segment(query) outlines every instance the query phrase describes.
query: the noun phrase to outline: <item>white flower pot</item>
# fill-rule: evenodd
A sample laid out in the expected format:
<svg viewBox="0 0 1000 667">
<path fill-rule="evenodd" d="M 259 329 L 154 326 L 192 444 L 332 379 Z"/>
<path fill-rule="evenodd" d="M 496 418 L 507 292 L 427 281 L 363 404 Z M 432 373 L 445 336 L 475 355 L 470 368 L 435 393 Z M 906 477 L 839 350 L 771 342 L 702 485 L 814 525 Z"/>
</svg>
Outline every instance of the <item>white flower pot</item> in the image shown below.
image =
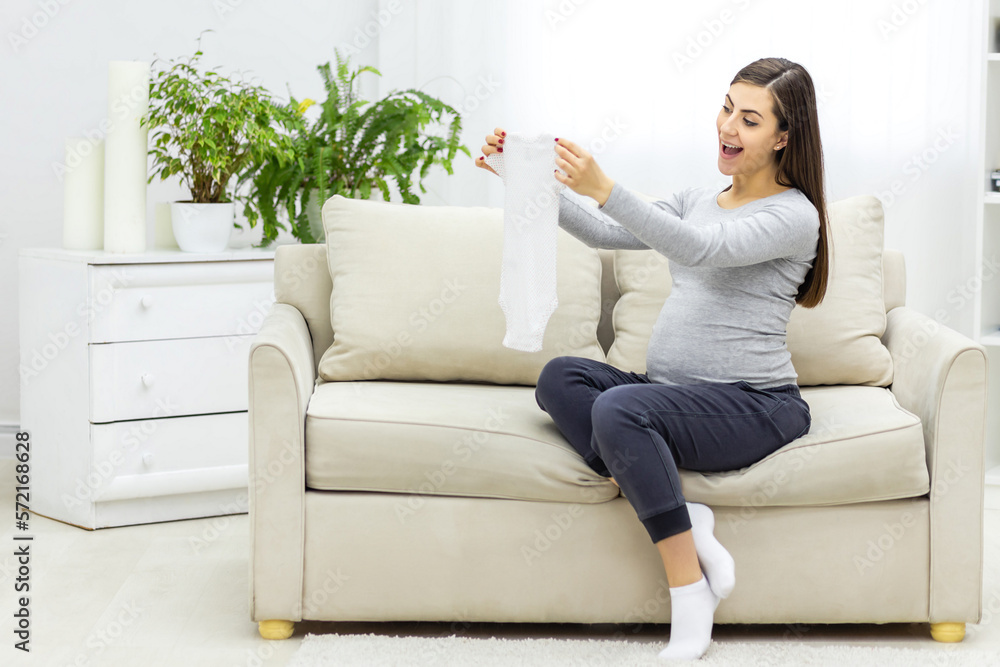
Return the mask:
<svg viewBox="0 0 1000 667">
<path fill-rule="evenodd" d="M 221 252 L 227 248 L 234 225 L 235 206 L 234 202 L 222 203 L 205 203 L 171 202 L 171 224 L 174 235 L 180 250 L 190 252 Z"/>
</svg>

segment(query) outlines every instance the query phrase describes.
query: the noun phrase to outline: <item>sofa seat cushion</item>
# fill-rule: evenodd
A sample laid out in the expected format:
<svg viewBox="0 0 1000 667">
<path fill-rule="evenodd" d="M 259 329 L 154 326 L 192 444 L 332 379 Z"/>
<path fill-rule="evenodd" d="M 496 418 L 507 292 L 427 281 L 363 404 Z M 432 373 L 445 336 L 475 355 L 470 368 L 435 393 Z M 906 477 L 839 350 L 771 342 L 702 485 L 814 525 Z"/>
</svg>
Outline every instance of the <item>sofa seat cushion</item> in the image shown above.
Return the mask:
<svg viewBox="0 0 1000 667">
<path fill-rule="evenodd" d="M 425 383 L 392 381 L 324 382 L 319 378 L 306 413 L 306 486 L 313 489 L 386 491 L 408 494 L 450 495 L 582 503 L 604 502 L 618 496 L 618 487 L 595 473 L 566 441 L 547 413 L 541 410 L 534 397 L 535 387 L 484 383 Z M 421 504 L 417 495 L 401 503 L 401 514 Z"/>
<path fill-rule="evenodd" d="M 319 382 L 308 406 L 306 420 L 306 487 L 322 490 L 365 490 L 408 494 L 400 502 L 400 519 L 421 507 L 420 494 L 448 495 L 586 503 L 604 502 L 618 496 L 619 488 L 595 473 L 566 441 L 550 418 L 535 402 L 533 387 L 465 383 L 359 382 Z M 922 496 L 930 490 L 920 419 L 899 406 L 889 389 L 869 386 L 819 386 L 802 388 L 803 398 L 810 404 L 813 420 L 810 432 L 750 466 L 734 471 L 706 473 L 680 469 L 682 489 L 688 501 L 733 506 L 828 505 Z"/>
<path fill-rule="evenodd" d="M 705 474 L 680 469 L 682 490 L 688 500 L 707 504 L 746 507 L 751 514 L 755 506 L 831 505 L 922 496 L 930 490 L 922 427 L 919 417 L 902 408 L 888 387 L 833 385 L 800 388 L 803 399 L 809 404 L 812 420 L 809 432 L 755 463 L 740 470 Z"/>
</svg>

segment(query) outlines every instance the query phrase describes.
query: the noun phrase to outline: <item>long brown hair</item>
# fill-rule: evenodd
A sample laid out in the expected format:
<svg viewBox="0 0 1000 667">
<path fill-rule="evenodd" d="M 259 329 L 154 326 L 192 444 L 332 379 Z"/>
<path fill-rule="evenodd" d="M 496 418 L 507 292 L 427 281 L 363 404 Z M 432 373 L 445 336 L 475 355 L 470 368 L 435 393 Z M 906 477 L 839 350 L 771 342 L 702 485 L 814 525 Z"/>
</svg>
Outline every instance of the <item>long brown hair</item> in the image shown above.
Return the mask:
<svg viewBox="0 0 1000 667">
<path fill-rule="evenodd" d="M 812 308 L 820 304 L 826 292 L 829 268 L 829 251 L 828 218 L 825 201 L 823 160 L 814 86 L 809 73 L 800 65 L 783 58 L 762 58 L 747 65 L 737 73 L 731 84 L 741 82 L 766 88 L 772 95 L 779 131 L 788 131 L 788 138 L 785 146 L 776 151 L 777 169 L 775 180 L 778 185 L 796 188 L 803 192 L 818 211 L 820 223 L 816 258 L 799 289 L 795 302 L 807 308 Z"/>
</svg>

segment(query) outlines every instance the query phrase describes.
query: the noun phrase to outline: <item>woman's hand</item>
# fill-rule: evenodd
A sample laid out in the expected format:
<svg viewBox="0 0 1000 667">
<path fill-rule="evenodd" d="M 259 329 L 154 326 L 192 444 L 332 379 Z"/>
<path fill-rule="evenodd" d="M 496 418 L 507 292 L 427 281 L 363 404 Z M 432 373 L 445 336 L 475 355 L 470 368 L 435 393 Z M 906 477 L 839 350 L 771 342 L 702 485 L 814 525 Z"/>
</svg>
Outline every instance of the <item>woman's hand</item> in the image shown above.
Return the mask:
<svg viewBox="0 0 1000 667">
<path fill-rule="evenodd" d="M 557 180 L 579 194 L 591 197 L 597 201 L 602 207 L 610 195 L 614 182 L 604 174 L 590 153 L 573 142 L 560 137 L 556 142 L 556 149 L 557 156 L 555 163 L 566 175 L 556 170 L 555 175 Z"/>
<path fill-rule="evenodd" d="M 493 153 L 502 152 L 502 148 L 506 132 L 502 128 L 496 127 L 493 134 L 486 135 L 486 144 L 482 148 L 483 155 L 487 156 Z M 483 156 L 474 160 L 476 166 L 487 170 L 499 176 L 500 175 L 486 163 Z"/>
</svg>

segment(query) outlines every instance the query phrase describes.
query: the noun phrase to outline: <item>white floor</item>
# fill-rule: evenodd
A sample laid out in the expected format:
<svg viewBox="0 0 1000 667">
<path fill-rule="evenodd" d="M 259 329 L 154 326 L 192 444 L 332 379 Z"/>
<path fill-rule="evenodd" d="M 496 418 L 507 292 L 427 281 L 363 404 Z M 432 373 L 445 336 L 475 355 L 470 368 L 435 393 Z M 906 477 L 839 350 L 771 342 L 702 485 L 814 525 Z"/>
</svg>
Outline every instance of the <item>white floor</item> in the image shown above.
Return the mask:
<svg viewBox="0 0 1000 667">
<path fill-rule="evenodd" d="M 13 650 L 16 564 L 13 554 L 14 461 L 0 459 L 0 506 L 7 515 L 0 536 L 0 637 L 0 665 L 133 667 L 238 665 L 278 667 L 288 662 L 306 633 L 376 633 L 430 636 L 465 634 L 469 636 L 613 638 L 618 627 L 610 625 L 476 623 L 466 627 L 444 623 L 298 623 L 290 640 L 262 641 L 248 615 L 248 557 L 249 527 L 247 514 L 88 531 L 32 514 L 30 525 L 33 536 L 31 568 L 31 656 Z M 878 625 L 716 625 L 712 637 L 718 641 L 798 641 L 814 643 L 887 646 L 915 648 L 937 643 L 929 638 L 927 624 L 901 623 Z M 1000 560 L 1000 510 L 986 510 L 985 536 L 984 616 L 980 624 L 968 626 L 964 646 L 1000 650 L 1000 581 L 996 565 Z M 631 639 L 665 646 L 668 628 L 645 627 Z"/>
</svg>

